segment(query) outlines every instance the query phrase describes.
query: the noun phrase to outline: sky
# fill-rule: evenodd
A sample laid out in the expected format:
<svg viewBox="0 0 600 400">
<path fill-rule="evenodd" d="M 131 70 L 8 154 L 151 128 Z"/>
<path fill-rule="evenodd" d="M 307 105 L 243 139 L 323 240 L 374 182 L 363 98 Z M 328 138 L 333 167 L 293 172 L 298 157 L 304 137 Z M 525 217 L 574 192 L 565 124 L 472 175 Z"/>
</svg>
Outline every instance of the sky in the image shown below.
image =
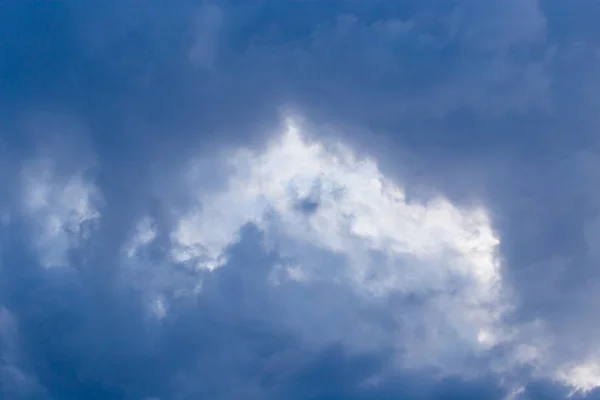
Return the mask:
<svg viewBox="0 0 600 400">
<path fill-rule="evenodd" d="M 8 400 L 189 400 L 201 399 L 296 400 L 519 400 L 600 399 L 600 137 L 600 30 L 598 1 L 524 0 L 361 0 L 85 1 L 6 1 L 0 3 L 0 398 Z"/>
</svg>

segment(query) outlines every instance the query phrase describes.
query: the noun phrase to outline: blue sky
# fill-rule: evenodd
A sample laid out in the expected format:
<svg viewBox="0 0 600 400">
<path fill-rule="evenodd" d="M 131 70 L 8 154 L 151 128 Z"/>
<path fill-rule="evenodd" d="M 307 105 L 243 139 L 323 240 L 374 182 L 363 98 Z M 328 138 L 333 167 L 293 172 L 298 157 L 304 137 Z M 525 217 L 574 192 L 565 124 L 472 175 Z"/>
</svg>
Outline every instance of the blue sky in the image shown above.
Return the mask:
<svg viewBox="0 0 600 400">
<path fill-rule="evenodd" d="M 90 1 L 83 2 L 8 1 L 0 6 L 0 398 L 10 400 L 166 400 L 207 399 L 307 400 L 600 399 L 600 290 L 600 143 L 598 139 L 600 94 L 599 3 L 592 1 L 527 0 L 285 1 Z"/>
</svg>

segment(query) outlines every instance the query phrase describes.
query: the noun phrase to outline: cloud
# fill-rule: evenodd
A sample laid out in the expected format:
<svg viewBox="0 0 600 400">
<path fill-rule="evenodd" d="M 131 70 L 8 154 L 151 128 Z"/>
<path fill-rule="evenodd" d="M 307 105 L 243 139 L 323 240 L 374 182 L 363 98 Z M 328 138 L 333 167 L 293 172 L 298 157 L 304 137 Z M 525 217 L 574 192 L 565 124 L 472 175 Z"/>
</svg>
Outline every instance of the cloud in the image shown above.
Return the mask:
<svg viewBox="0 0 600 400">
<path fill-rule="evenodd" d="M 349 2 L 340 9 L 297 2 L 285 8 L 272 2 L 265 2 L 263 14 L 248 13 L 248 19 L 237 19 L 238 9 L 230 7 L 223 10 L 223 24 L 229 23 L 229 31 L 237 31 L 250 24 L 252 31 L 243 31 L 247 38 L 240 44 L 233 42 L 244 50 L 227 58 L 227 63 L 220 74 L 226 81 L 237 79 L 242 70 L 253 79 L 261 79 L 268 72 L 269 86 L 289 88 L 293 98 L 312 107 L 322 107 L 330 114 L 347 113 L 345 120 L 368 121 L 390 124 L 397 118 L 415 115 L 442 117 L 453 112 L 467 110 L 490 115 L 552 108 L 551 80 L 552 46 L 547 43 L 545 18 L 536 1 L 506 2 L 502 4 L 482 5 L 472 0 L 449 5 L 429 2 L 418 8 L 411 4 L 393 5 L 381 1 L 368 13 L 356 2 Z M 365 100 L 373 96 L 379 98 L 376 108 Z M 223 44 L 220 51 L 226 55 L 232 51 Z M 303 19 L 295 18 L 295 12 L 304 15 Z M 442 60 L 437 58 L 441 50 L 445 56 Z M 254 21 L 261 17 L 260 26 Z"/>
<path fill-rule="evenodd" d="M 214 269 L 227 263 L 226 249 L 237 240 L 239 229 L 250 222 L 265 232 L 267 245 L 287 260 L 288 280 L 306 279 L 349 286 L 356 294 L 373 300 L 394 295 L 419 298 L 434 296 L 431 304 L 422 304 L 423 320 L 414 314 L 408 322 L 401 317 L 396 321 L 407 329 L 423 331 L 413 338 L 402 336 L 402 347 L 415 349 L 414 355 L 407 350 L 406 358 L 434 357 L 426 362 L 437 365 L 437 355 L 426 356 L 428 347 L 435 353 L 449 351 L 459 342 L 468 347 L 494 345 L 491 333 L 503 307 L 500 271 L 494 252 L 498 242 L 483 209 L 460 210 L 442 198 L 435 198 L 424 204 L 408 201 L 402 188 L 385 178 L 371 159 L 360 160 L 340 144 L 333 144 L 330 149 L 317 142 L 306 142 L 299 127 L 289 120 L 287 131 L 269 145 L 262 155 L 240 151 L 231 158 L 232 172 L 224 192 L 201 196 L 197 207 L 181 219 L 172 235 L 174 246 L 171 254 L 175 262 L 192 262 L 200 268 Z M 452 338 L 450 343 L 444 345 L 445 335 L 417 338 L 432 329 L 430 318 L 436 320 L 437 329 L 444 333 L 447 328 Z M 311 196 L 315 198 L 316 207 L 308 216 L 297 205 Z M 288 312 L 293 316 L 297 304 L 290 304 Z M 445 314 L 449 321 L 438 321 Z M 316 337 L 322 335 L 316 331 L 310 334 Z"/>
<path fill-rule="evenodd" d="M 31 220 L 33 225 L 36 246 L 40 254 L 41 263 L 47 267 L 56 266 L 64 266 L 69 264 L 67 259 L 69 250 L 78 246 L 80 241 L 86 240 L 100 217 L 99 211 L 93 203 L 98 200 L 98 194 L 94 187 L 77 174 L 63 178 L 55 176 L 54 167 L 51 160 L 36 160 L 25 167 L 23 172 L 24 212 Z"/>
<path fill-rule="evenodd" d="M 246 398 L 251 399 L 397 398 L 592 399 L 598 396 L 598 275 L 597 112 L 598 31 L 594 26 L 595 5 L 552 0 L 360 2 L 261 1 L 183 2 L 176 6 L 132 1 L 111 4 L 68 3 L 42 6 L 23 3 L 7 6 L 1 16 L 0 127 L 0 282 L 0 396 L 9 400 Z"/>
<path fill-rule="evenodd" d="M 222 11 L 218 6 L 208 3 L 204 3 L 197 12 L 198 18 L 196 40 L 190 51 L 190 58 L 193 63 L 199 66 L 210 70 L 215 62 L 218 45 L 219 31 L 219 26 L 223 20 Z"/>
<path fill-rule="evenodd" d="M 359 160 L 339 142 L 327 145 L 302 138 L 300 124 L 290 119 L 283 136 L 274 138 L 261 154 L 241 150 L 230 158 L 231 174 L 224 189 L 216 194 L 200 192 L 198 206 L 177 222 L 171 237 L 174 245 L 171 256 L 177 262 L 190 263 L 201 269 L 227 268 L 227 248 L 239 240 L 240 228 L 251 223 L 265 233 L 265 248 L 276 250 L 284 261 L 275 265 L 270 279 L 286 324 L 319 344 L 341 342 L 355 349 L 371 351 L 381 346 L 395 350 L 404 367 L 439 367 L 443 374 L 474 374 L 480 368 L 472 357 L 488 358 L 488 369 L 506 374 L 528 365 L 535 377 L 556 380 L 572 388 L 573 392 L 588 393 L 597 387 L 596 363 L 573 353 L 565 353 L 553 328 L 545 318 L 515 323 L 510 320 L 517 304 L 513 302 L 514 288 L 504 275 L 510 276 L 510 271 L 500 265 L 497 247 L 500 243 L 484 208 L 462 209 L 439 197 L 422 204 L 406 198 L 402 187 L 385 178 L 370 159 Z M 387 325 L 365 318 L 363 313 L 387 315 Z M 497 358 L 488 354 L 495 349 L 503 351 Z M 300 205 L 307 201 L 312 204 L 308 211 Z M 343 298 L 343 313 L 340 304 L 334 298 Z"/>
<path fill-rule="evenodd" d="M 129 243 L 126 247 L 125 252 L 128 257 L 132 258 L 138 256 L 141 251 L 150 244 L 156 239 L 157 235 L 156 227 L 151 218 L 147 217 L 141 220 L 137 225 L 134 234 Z"/>
<path fill-rule="evenodd" d="M 29 376 L 21 370 L 19 356 L 17 352 L 18 331 L 16 322 L 14 318 L 6 308 L 2 307 L 0 310 L 0 393 L 6 396 L 15 397 L 24 397 L 31 398 L 43 395 L 44 391 L 39 385 L 34 376 Z"/>
</svg>

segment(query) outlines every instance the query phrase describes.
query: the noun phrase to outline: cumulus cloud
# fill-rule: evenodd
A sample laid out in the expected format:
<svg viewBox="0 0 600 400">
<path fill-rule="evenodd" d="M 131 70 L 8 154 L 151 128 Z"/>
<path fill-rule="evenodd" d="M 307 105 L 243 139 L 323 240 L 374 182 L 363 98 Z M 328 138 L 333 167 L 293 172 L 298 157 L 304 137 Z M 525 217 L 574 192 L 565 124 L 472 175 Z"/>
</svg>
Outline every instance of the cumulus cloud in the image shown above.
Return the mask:
<svg viewBox="0 0 600 400">
<path fill-rule="evenodd" d="M 355 349 L 370 350 L 382 346 L 399 351 L 403 365 L 414 368 L 437 366 L 446 374 L 476 374 L 472 357 L 488 357 L 491 350 L 503 348 L 504 355 L 490 361 L 488 368 L 496 372 L 509 373 L 525 366 L 531 368 L 534 376 L 561 382 L 572 388 L 572 393 L 587 393 L 596 388 L 595 362 L 573 355 L 566 357 L 553 329 L 543 319 L 513 324 L 506 320 L 514 309 L 513 288 L 504 278 L 497 247 L 500 243 L 483 206 L 464 209 L 439 196 L 423 203 L 407 200 L 402 187 L 383 176 L 372 160 L 356 158 L 349 149 L 339 142 L 327 145 L 302 138 L 302 125 L 288 118 L 286 131 L 273 139 L 260 154 L 244 150 L 233 153 L 228 163 L 232 171 L 224 190 L 198 196 L 198 206 L 177 222 L 171 236 L 173 246 L 171 256 L 175 262 L 189 263 L 197 268 L 213 270 L 227 265 L 227 249 L 240 239 L 240 228 L 251 223 L 264 232 L 264 247 L 276 250 L 284 260 L 273 268 L 269 282 L 274 285 L 285 323 L 320 344 L 343 342 Z M 357 311 L 366 307 L 372 313 L 385 312 L 395 329 L 384 330 Z M 298 296 L 286 296 L 287 290 L 308 291 L 300 306 Z M 339 312 L 339 303 L 327 297 L 345 296 L 345 311 Z M 320 289 L 293 289 L 295 285 L 306 288 L 315 285 Z M 328 290 L 328 295 L 319 294 L 320 290 Z M 588 355 L 593 345 L 588 342 Z"/>
<path fill-rule="evenodd" d="M 498 243 L 484 209 L 461 210 L 443 198 L 435 198 L 424 204 L 407 201 L 402 188 L 382 175 L 373 161 L 356 159 L 350 150 L 338 143 L 326 148 L 323 144 L 306 142 L 299 128 L 290 120 L 283 135 L 275 139 L 261 155 L 239 150 L 230 160 L 233 169 L 225 192 L 200 196 L 198 208 L 179 221 L 173 235 L 172 259 L 177 262 L 193 262 L 200 268 L 214 269 L 227 263 L 226 249 L 238 239 L 240 228 L 249 223 L 264 231 L 266 244 L 286 259 L 287 279 L 301 282 L 305 280 L 349 285 L 357 295 L 375 299 L 393 294 L 426 298 L 422 318 L 395 316 L 400 324 L 407 324 L 412 331 L 422 330 L 411 340 L 403 335 L 400 346 L 414 349 L 414 354 L 407 350 L 406 358 L 426 358 L 427 348 L 454 350 L 457 341 L 469 347 L 493 345 L 498 328 L 493 326 L 501 314 L 502 302 L 500 267 L 495 255 L 495 248 Z M 426 337 L 433 329 L 429 323 L 434 323 L 441 336 Z M 438 362 L 436 354 L 426 361 L 433 366 Z M 287 312 L 293 315 L 297 304 L 290 304 Z M 444 344 L 446 328 L 450 333 L 450 343 Z M 444 314 L 448 321 L 439 321 Z"/>
<path fill-rule="evenodd" d="M 0 256 L 0 397 L 10 400 L 247 398 L 252 399 L 468 399 L 596 399 L 600 384 L 597 313 L 598 302 L 597 83 L 598 59 L 595 5 L 551 0 L 362 2 L 260 1 L 184 2 L 175 6 L 135 2 L 7 5 L 2 14 L 0 120 Z"/>
</svg>

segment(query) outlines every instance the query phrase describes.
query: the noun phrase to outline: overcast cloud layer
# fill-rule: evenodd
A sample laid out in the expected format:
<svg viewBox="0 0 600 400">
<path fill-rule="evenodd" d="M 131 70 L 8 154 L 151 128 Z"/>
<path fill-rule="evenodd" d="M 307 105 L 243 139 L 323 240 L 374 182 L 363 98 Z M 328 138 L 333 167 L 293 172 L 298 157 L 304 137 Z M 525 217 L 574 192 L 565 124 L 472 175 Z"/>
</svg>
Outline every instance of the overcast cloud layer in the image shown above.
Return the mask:
<svg viewBox="0 0 600 400">
<path fill-rule="evenodd" d="M 6 2 L 0 6 L 0 393 L 6 400 L 369 399 L 449 400 L 454 399 L 600 399 L 600 140 L 600 52 L 599 3 L 595 1 L 523 0 L 291 1 L 190 1 L 170 2 L 129 0 L 117 2 Z"/>
</svg>

